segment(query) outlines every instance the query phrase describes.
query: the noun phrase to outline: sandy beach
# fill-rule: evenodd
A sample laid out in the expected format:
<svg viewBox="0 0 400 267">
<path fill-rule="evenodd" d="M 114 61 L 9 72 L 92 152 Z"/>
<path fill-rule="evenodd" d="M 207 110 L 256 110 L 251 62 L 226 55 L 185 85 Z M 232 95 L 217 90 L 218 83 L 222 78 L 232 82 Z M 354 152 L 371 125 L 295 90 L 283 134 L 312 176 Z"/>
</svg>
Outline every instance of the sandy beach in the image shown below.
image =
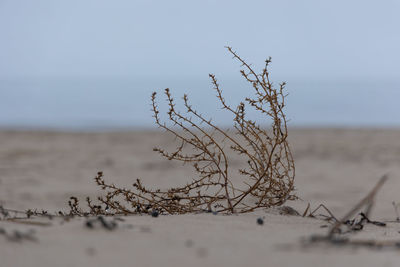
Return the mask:
<svg viewBox="0 0 400 267">
<path fill-rule="evenodd" d="M 399 249 L 375 249 L 322 245 L 305 246 L 303 242 L 313 235 L 326 233 L 329 223 L 321 219 L 283 214 L 281 208 L 268 209 L 262 209 L 246 214 L 228 216 L 217 214 L 161 215 L 155 218 L 148 215 L 128 216 L 116 221 L 118 227 L 111 232 L 98 226 L 96 221 L 93 228 L 87 227 L 87 218 L 76 218 L 69 220 L 39 218 L 31 219 L 38 224 L 27 224 L 4 220 L 0 221 L 0 228 L 10 235 L 16 231 L 32 234 L 33 239 L 14 241 L 6 234 L 0 235 L 0 266 L 236 266 L 387 266 L 398 266 Z M 0 132 L 0 204 L 5 208 L 24 211 L 28 209 L 47 210 L 51 212 L 68 211 L 67 201 L 71 195 L 83 200 L 85 196 L 96 196 L 101 193 L 92 180 L 98 171 L 103 171 L 106 180 L 127 188 L 139 177 L 146 186 L 166 188 L 183 183 L 195 175 L 191 168 L 162 158 L 152 150 L 156 146 L 174 148 L 173 137 L 159 131 L 143 131 L 88 133 L 78 133 L 31 131 L 4 131 Z M 398 191 L 400 187 L 400 130 L 362 129 L 315 129 L 298 128 L 289 130 L 289 137 L 296 165 L 296 194 L 301 199 L 285 203 L 303 215 L 308 203 L 314 208 L 323 203 L 336 216 L 340 218 L 373 187 L 382 175 L 389 174 L 389 179 L 377 195 L 371 219 L 382 221 L 392 221 L 397 218 L 392 202 L 400 202 Z M 400 240 L 400 223 L 392 222 L 385 227 L 367 224 L 363 230 L 351 235 L 354 239 Z M 264 225 L 257 224 L 257 218 L 263 218 Z M 232 164 L 239 166 L 242 162 L 234 159 Z"/>
</svg>

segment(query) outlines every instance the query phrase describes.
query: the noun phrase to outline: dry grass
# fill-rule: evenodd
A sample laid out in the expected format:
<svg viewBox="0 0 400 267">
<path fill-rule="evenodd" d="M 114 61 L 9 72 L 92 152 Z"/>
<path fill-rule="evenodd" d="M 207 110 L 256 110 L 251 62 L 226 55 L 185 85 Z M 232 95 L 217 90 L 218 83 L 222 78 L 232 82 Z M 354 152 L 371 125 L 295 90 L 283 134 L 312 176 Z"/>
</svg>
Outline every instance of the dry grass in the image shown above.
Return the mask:
<svg viewBox="0 0 400 267">
<path fill-rule="evenodd" d="M 161 148 L 153 149 L 166 159 L 178 161 L 191 165 L 197 174 L 197 178 L 187 184 L 165 190 L 146 188 L 138 178 L 131 189 L 120 187 L 105 181 L 101 171 L 95 178 L 96 183 L 105 194 L 98 198 L 98 204 L 94 204 L 90 198 L 86 199 L 89 210 L 85 212 L 81 209 L 78 199 L 73 196 L 69 204 L 71 214 L 79 215 L 84 214 L 117 214 L 156 213 L 180 214 L 198 212 L 206 210 L 227 213 L 243 213 L 252 211 L 258 208 L 282 205 L 286 200 L 297 198 L 293 195 L 295 168 L 293 159 L 287 139 L 288 131 L 284 110 L 285 104 L 285 82 L 275 88 L 270 79 L 268 69 L 271 59 L 265 60 L 265 66 L 259 74 L 228 46 L 227 51 L 242 65 L 241 75 L 253 87 L 253 97 L 245 98 L 237 107 L 231 107 L 225 100 L 221 89 L 214 74 L 209 75 L 222 109 L 231 114 L 233 118 L 233 134 L 219 127 L 191 106 L 187 95 L 183 95 L 184 112 L 179 111 L 169 89 L 165 89 L 168 107 L 167 116 L 169 124 L 161 120 L 155 91 L 152 95 L 152 109 L 156 125 L 175 136 L 178 144 L 174 151 L 166 151 Z M 261 113 L 270 123 L 270 128 L 266 128 L 246 116 L 246 110 L 249 107 Z M 232 169 L 227 150 L 231 150 L 243 157 L 243 162 L 247 162 L 247 168 Z M 242 183 L 234 183 L 232 177 L 241 176 Z"/>
</svg>

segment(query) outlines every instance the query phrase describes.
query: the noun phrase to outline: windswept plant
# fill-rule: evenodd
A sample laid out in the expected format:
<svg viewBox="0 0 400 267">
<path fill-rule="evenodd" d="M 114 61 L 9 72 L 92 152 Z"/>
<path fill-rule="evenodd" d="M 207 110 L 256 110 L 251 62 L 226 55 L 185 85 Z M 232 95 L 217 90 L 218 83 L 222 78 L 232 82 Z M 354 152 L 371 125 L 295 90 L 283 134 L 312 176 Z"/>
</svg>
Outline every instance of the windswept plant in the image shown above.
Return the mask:
<svg viewBox="0 0 400 267">
<path fill-rule="evenodd" d="M 271 83 L 268 68 L 272 58 L 265 60 L 265 66 L 259 74 L 229 47 L 226 48 L 243 67 L 240 73 L 253 88 L 253 97 L 248 97 L 235 107 L 230 106 L 225 100 L 218 81 L 213 74 L 209 75 L 222 109 L 231 114 L 233 118 L 233 131 L 224 130 L 193 108 L 187 95 L 183 96 L 184 112 L 179 111 L 169 89 L 165 89 L 168 107 L 167 113 L 167 123 L 162 120 L 157 103 L 157 93 L 153 93 L 151 98 L 153 115 L 156 125 L 175 136 L 178 144 L 174 151 L 167 151 L 161 148 L 153 149 L 166 159 L 191 164 L 198 177 L 185 185 L 164 190 L 146 188 L 138 178 L 130 190 L 105 182 L 102 171 L 95 178 L 95 182 L 106 194 L 98 198 L 99 204 L 94 205 L 89 197 L 87 203 L 90 209 L 87 214 L 115 214 L 156 213 L 180 214 L 198 212 L 206 210 L 227 213 L 243 213 L 252 211 L 258 208 L 282 205 L 285 201 L 297 198 L 293 193 L 295 169 L 294 162 L 288 142 L 288 131 L 286 117 L 284 111 L 285 103 L 285 83 L 281 83 L 277 88 Z M 248 118 L 246 114 L 247 108 L 251 108 L 264 115 L 268 123 L 263 121 L 262 125 Z M 247 164 L 245 168 L 233 168 L 229 156 L 233 152 L 239 154 Z M 80 207 L 77 199 L 73 197 L 70 202 L 70 213 L 80 215 L 86 213 Z"/>
</svg>

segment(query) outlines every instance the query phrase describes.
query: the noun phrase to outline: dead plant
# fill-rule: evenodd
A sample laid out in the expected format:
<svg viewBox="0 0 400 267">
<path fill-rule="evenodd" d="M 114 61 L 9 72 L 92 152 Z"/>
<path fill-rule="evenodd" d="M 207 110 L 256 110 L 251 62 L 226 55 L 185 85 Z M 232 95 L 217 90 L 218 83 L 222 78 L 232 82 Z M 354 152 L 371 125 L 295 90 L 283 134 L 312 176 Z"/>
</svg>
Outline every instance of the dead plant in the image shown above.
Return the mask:
<svg viewBox="0 0 400 267">
<path fill-rule="evenodd" d="M 86 198 L 90 214 L 128 214 L 157 212 L 172 214 L 180 214 L 207 211 L 227 213 L 243 213 L 252 211 L 258 208 L 282 205 L 286 201 L 295 199 L 294 186 L 295 167 L 288 141 L 288 133 L 286 117 L 284 112 L 285 102 L 285 83 L 281 83 L 276 89 L 271 81 L 268 68 L 272 58 L 265 60 L 265 66 L 259 74 L 228 46 L 227 51 L 245 68 L 240 72 L 244 79 L 251 84 L 255 96 L 246 98 L 236 107 L 230 106 L 225 100 L 216 78 L 213 74 L 209 75 L 222 109 L 231 114 L 233 118 L 233 134 L 219 127 L 192 107 L 186 94 L 183 98 L 184 112 L 179 112 L 169 89 L 165 89 L 168 106 L 167 116 L 170 125 L 162 121 L 156 99 L 157 93 L 153 93 L 151 98 L 153 115 L 158 126 L 176 137 L 178 144 L 174 151 L 168 152 L 161 148 L 153 149 L 168 160 L 180 161 L 193 167 L 198 177 L 185 185 L 164 190 L 146 188 L 139 179 L 133 185 L 133 189 L 126 189 L 105 181 L 101 171 L 95 178 L 96 184 L 107 193 L 98 198 L 100 205 L 94 205 L 90 198 Z M 241 155 L 247 163 L 247 168 L 231 169 L 229 150 Z M 261 113 L 270 123 L 270 127 L 264 121 L 262 125 L 246 117 L 247 106 Z M 85 214 L 79 206 L 76 198 L 70 198 L 71 215 Z M 242 182 L 236 182 L 235 176 L 241 176 Z"/>
</svg>

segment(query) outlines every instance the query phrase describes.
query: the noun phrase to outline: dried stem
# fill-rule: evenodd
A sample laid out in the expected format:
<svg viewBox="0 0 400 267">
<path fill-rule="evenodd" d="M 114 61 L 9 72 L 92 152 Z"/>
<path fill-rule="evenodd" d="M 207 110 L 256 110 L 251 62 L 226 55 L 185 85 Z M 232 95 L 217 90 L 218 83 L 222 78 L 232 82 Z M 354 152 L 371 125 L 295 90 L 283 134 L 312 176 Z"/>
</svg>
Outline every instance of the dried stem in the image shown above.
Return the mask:
<svg viewBox="0 0 400 267">
<path fill-rule="evenodd" d="M 177 214 L 210 210 L 226 213 L 241 213 L 253 211 L 258 208 L 282 205 L 287 200 L 297 198 L 293 195 L 295 168 L 293 159 L 287 139 L 288 133 L 286 117 L 283 111 L 285 105 L 284 82 L 276 89 L 270 81 L 268 67 L 271 62 L 270 58 L 265 61 L 265 66 L 259 75 L 230 47 L 226 47 L 230 54 L 245 68 L 239 72 L 249 82 L 254 90 L 254 97 L 248 97 L 235 108 L 231 107 L 225 100 L 215 75 L 209 75 L 218 99 L 223 109 L 232 115 L 234 134 L 228 134 L 227 130 L 222 129 L 193 108 L 190 103 L 187 95 L 182 96 L 185 112 L 178 111 L 174 100 L 169 89 L 165 89 L 165 94 L 168 106 L 167 117 L 170 124 L 165 123 L 161 119 L 156 99 L 157 93 L 153 93 L 151 98 L 153 115 L 156 125 L 175 136 L 179 144 L 175 151 L 169 152 L 161 148 L 154 148 L 162 157 L 192 165 L 198 177 L 190 183 L 177 188 L 151 190 L 142 185 L 139 179 L 133 185 L 134 189 L 126 189 L 104 182 L 103 173 L 99 172 L 95 179 L 97 185 L 106 192 L 105 196 L 97 198 L 101 205 L 93 205 L 91 199 L 86 200 L 92 214 L 123 214 L 148 213 L 153 211 Z M 247 107 L 254 109 L 270 120 L 270 127 L 265 128 L 245 116 Z M 232 170 L 230 163 L 229 150 L 242 156 L 247 163 L 247 167 L 243 169 Z M 70 204 L 72 214 L 78 214 L 83 212 L 78 206 L 77 198 L 72 198 Z M 241 183 L 234 178 L 238 174 L 243 178 Z"/>
<path fill-rule="evenodd" d="M 371 191 L 346 214 L 341 220 L 337 220 L 335 224 L 332 227 L 329 233 L 329 236 L 333 236 L 333 235 L 337 230 L 343 222 L 347 221 L 349 219 L 360 210 L 363 206 L 367 205 L 367 210 L 369 214 L 370 208 L 370 207 L 373 203 L 376 194 L 385 182 L 387 181 L 388 177 L 387 175 L 383 175 L 378 182 Z"/>
</svg>

